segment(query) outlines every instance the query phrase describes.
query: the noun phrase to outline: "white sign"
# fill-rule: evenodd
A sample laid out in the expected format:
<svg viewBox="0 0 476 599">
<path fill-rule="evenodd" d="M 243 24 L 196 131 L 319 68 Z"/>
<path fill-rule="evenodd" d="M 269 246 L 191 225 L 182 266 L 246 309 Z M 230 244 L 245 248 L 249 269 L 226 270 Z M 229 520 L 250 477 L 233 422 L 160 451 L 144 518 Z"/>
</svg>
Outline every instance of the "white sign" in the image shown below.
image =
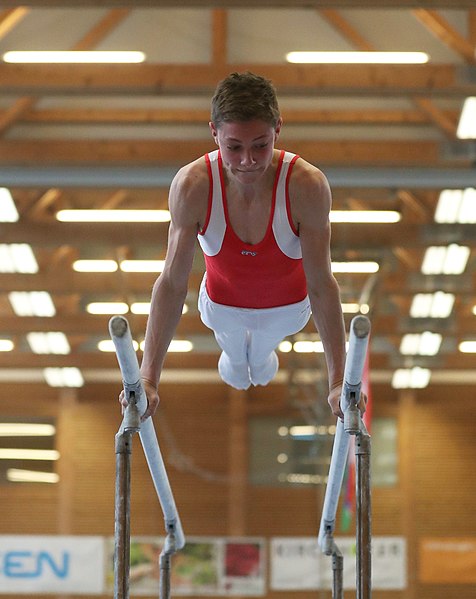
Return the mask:
<svg viewBox="0 0 476 599">
<path fill-rule="evenodd" d="M 0 536 L 0 593 L 37 594 L 59 593 L 90 594 L 104 594 L 104 541 L 103 537 L 83 536 L 26 536 Z"/>
<path fill-rule="evenodd" d="M 330 589 L 332 585 L 332 573 L 331 557 L 324 555 L 318 545 L 317 538 L 303 537 L 284 537 L 271 539 L 271 589 L 276 590 L 307 590 Z M 406 588 L 406 548 L 405 539 L 398 537 L 373 537 L 372 542 L 372 586 L 375 590 L 380 589 L 393 590 Z M 354 537 L 336 537 L 335 541 L 344 558 L 343 581 L 345 589 L 356 589 L 356 545 Z"/>
</svg>

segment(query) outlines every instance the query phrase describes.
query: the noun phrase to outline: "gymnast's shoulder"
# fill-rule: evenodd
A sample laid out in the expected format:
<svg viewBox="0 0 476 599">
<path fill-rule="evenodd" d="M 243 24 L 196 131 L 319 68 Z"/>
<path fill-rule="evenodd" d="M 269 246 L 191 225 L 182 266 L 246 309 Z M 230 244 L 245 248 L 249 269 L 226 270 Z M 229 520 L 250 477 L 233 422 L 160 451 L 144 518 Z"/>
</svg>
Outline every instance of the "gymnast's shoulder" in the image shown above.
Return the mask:
<svg viewBox="0 0 476 599">
<path fill-rule="evenodd" d="M 169 203 L 173 204 L 177 202 L 188 204 L 192 203 L 196 206 L 202 204 L 206 206 L 208 201 L 209 189 L 210 183 L 206 163 L 203 158 L 199 158 L 180 168 L 174 177 L 170 189 Z"/>
</svg>

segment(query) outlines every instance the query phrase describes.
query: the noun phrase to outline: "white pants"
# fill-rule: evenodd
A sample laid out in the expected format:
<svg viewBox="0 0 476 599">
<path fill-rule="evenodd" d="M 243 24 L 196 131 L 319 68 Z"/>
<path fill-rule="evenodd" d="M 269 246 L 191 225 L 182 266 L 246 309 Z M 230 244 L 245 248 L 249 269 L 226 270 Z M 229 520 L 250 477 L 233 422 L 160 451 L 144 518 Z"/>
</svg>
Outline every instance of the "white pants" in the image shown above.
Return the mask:
<svg viewBox="0 0 476 599">
<path fill-rule="evenodd" d="M 297 333 L 307 324 L 311 314 L 310 302 L 308 297 L 297 303 L 273 308 L 253 309 L 228 306 L 213 302 L 209 297 L 205 286 L 206 274 L 200 288 L 198 306 L 203 323 L 213 331 L 218 344 L 223 351 L 219 364 L 219 372 L 225 382 L 239 389 L 245 389 L 251 385 L 265 385 L 275 376 L 278 366 L 275 350 L 284 337 Z"/>
</svg>

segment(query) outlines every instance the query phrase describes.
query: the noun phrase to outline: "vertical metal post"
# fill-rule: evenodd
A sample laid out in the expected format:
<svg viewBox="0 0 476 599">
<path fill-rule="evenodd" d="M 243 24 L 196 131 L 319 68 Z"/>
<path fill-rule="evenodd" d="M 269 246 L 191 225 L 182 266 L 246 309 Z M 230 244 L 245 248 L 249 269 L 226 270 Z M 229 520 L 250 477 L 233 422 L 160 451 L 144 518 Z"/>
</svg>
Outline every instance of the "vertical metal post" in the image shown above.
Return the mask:
<svg viewBox="0 0 476 599">
<path fill-rule="evenodd" d="M 114 563 L 114 599 L 129 599 L 130 541 L 130 482 L 132 443 L 132 433 L 119 431 L 116 435 L 115 439 L 116 461 L 115 506 L 115 540 Z"/>
<path fill-rule="evenodd" d="M 333 576 L 332 595 L 332 599 L 344 599 L 343 571 L 343 564 L 344 560 L 342 554 L 334 542 L 334 545 L 332 555 L 332 566 Z"/>
<path fill-rule="evenodd" d="M 132 453 L 132 435 L 140 430 L 140 418 L 134 393 L 130 393 L 129 398 L 129 404 L 125 411 L 123 421 L 119 430 L 115 437 L 116 469 L 115 492 L 115 539 L 114 562 L 114 599 L 129 599 L 130 546 L 131 465 Z"/>
<path fill-rule="evenodd" d="M 371 595 L 371 491 L 370 470 L 371 438 L 363 424 L 362 429 L 360 434 L 356 435 L 355 443 L 356 483 L 356 532 L 357 550 L 356 554 L 357 590 L 357 599 L 370 599 Z"/>
</svg>

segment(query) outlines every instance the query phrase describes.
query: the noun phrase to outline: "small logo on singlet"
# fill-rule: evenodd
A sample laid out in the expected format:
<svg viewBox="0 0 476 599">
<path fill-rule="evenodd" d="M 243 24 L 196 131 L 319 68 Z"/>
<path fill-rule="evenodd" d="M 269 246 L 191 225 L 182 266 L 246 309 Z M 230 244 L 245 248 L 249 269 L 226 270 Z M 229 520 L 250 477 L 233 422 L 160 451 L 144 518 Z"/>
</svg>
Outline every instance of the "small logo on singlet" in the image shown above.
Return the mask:
<svg viewBox="0 0 476 599">
<path fill-rule="evenodd" d="M 251 256 L 253 257 L 257 255 L 257 252 L 247 250 L 243 250 L 242 249 L 241 254 L 247 256 Z"/>
</svg>

